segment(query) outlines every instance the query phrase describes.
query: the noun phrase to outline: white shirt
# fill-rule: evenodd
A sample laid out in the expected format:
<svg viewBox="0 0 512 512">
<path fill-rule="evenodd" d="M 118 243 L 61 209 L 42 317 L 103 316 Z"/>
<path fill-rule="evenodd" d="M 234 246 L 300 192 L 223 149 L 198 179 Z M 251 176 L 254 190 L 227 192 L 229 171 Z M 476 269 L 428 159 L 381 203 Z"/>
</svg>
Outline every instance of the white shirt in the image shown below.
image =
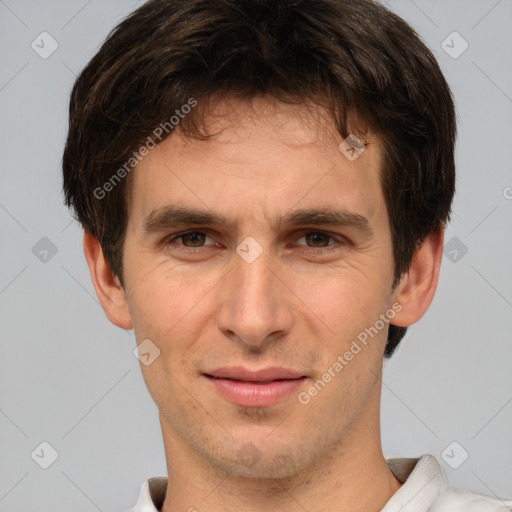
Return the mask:
<svg viewBox="0 0 512 512">
<path fill-rule="evenodd" d="M 388 466 L 399 481 L 404 484 L 392 497 L 380 512 L 512 512 L 512 500 L 503 500 L 472 492 L 468 490 L 450 487 L 444 470 L 432 455 L 425 455 L 420 458 L 398 458 L 386 460 Z M 161 476 L 150 478 L 143 483 L 136 505 L 126 512 L 158 512 L 162 506 L 165 498 L 167 487 L 167 477 Z"/>
</svg>

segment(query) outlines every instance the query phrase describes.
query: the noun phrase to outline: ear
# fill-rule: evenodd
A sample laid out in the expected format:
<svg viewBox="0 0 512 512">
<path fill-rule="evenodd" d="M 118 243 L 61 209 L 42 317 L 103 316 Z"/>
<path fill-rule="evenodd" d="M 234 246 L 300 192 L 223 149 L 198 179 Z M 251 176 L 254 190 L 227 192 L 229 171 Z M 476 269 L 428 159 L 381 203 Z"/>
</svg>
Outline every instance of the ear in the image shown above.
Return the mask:
<svg viewBox="0 0 512 512">
<path fill-rule="evenodd" d="M 393 319 L 392 324 L 402 327 L 407 327 L 418 321 L 425 313 L 432 302 L 437 286 L 443 251 L 444 233 L 444 227 L 429 235 L 415 253 L 408 271 L 402 277 L 393 294 L 393 303 L 397 302 L 401 304 L 402 308 Z"/>
<path fill-rule="evenodd" d="M 92 281 L 98 298 L 108 319 L 115 325 L 124 329 L 132 329 L 132 323 L 124 290 L 120 283 L 119 279 L 113 273 L 103 254 L 103 251 L 97 238 L 90 232 L 84 230 L 83 248 L 85 256 L 90 272 Z"/>
</svg>

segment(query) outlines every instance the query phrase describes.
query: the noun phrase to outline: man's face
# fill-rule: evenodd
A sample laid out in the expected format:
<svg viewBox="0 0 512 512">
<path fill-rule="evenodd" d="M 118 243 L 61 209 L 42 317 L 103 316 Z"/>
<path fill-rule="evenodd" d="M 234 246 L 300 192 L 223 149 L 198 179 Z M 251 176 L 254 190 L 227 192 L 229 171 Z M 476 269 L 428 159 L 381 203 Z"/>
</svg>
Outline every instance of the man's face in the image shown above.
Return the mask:
<svg viewBox="0 0 512 512">
<path fill-rule="evenodd" d="M 360 440 L 364 430 L 378 428 L 379 378 L 388 328 L 375 329 L 376 322 L 392 307 L 393 256 L 388 217 L 379 179 L 381 149 L 374 138 L 360 156 L 351 162 L 338 148 L 341 141 L 319 116 L 310 116 L 305 109 L 259 99 L 251 105 L 239 101 L 216 106 L 217 115 L 207 117 L 209 132 L 218 134 L 206 142 L 185 137 L 178 130 L 148 154 L 134 171 L 124 255 L 126 297 L 138 343 L 149 338 L 161 352 L 151 365 L 140 364 L 148 389 L 159 409 L 165 441 L 214 466 L 234 474 L 267 477 L 291 476 L 339 446 L 341 440 Z M 287 368 L 306 378 L 279 384 L 244 383 L 210 377 L 217 369 L 238 366 L 254 371 L 271 367 Z M 224 217 L 228 222 L 172 224 L 171 215 L 159 215 L 168 207 L 190 209 Z M 319 223 L 291 216 L 300 211 L 342 212 L 339 224 Z M 374 329 L 364 345 L 357 339 L 369 327 Z M 343 357 L 352 347 L 353 359 Z M 316 393 L 309 391 L 320 378 Z M 331 378 L 322 377 L 331 367 Z M 353 349 L 355 339 L 360 350 Z"/>
</svg>

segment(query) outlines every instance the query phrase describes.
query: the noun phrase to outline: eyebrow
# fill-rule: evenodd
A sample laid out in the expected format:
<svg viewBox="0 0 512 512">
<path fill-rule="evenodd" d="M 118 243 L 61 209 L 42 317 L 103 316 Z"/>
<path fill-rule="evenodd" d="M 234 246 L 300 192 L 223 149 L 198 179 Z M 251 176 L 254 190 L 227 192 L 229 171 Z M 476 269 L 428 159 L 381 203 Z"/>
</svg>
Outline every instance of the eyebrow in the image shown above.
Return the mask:
<svg viewBox="0 0 512 512">
<path fill-rule="evenodd" d="M 223 226 L 231 230 L 235 229 L 235 223 L 220 213 L 179 206 L 169 205 L 153 211 L 144 220 L 142 229 L 144 233 L 153 233 L 188 225 Z M 373 231 L 367 218 L 357 213 L 343 209 L 321 208 L 295 210 L 283 216 L 278 215 L 273 225 L 277 228 L 283 224 L 293 226 L 308 225 L 327 226 L 341 228 L 350 228 L 360 231 L 367 236 L 373 236 Z"/>
</svg>

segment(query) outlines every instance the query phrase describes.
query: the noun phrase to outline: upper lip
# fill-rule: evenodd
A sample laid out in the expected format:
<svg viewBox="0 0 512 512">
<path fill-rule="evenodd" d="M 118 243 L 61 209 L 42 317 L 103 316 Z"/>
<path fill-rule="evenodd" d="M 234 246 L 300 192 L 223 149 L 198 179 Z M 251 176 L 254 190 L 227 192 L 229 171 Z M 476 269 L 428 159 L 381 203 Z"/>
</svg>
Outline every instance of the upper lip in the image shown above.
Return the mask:
<svg viewBox="0 0 512 512">
<path fill-rule="evenodd" d="M 205 374 L 217 378 L 223 378 L 237 380 L 258 382 L 259 381 L 268 381 L 290 379 L 295 379 L 305 377 L 305 375 L 299 372 L 293 370 L 280 367 L 270 367 L 255 371 L 252 371 L 240 366 L 235 367 L 227 367 L 219 368 Z"/>
</svg>

